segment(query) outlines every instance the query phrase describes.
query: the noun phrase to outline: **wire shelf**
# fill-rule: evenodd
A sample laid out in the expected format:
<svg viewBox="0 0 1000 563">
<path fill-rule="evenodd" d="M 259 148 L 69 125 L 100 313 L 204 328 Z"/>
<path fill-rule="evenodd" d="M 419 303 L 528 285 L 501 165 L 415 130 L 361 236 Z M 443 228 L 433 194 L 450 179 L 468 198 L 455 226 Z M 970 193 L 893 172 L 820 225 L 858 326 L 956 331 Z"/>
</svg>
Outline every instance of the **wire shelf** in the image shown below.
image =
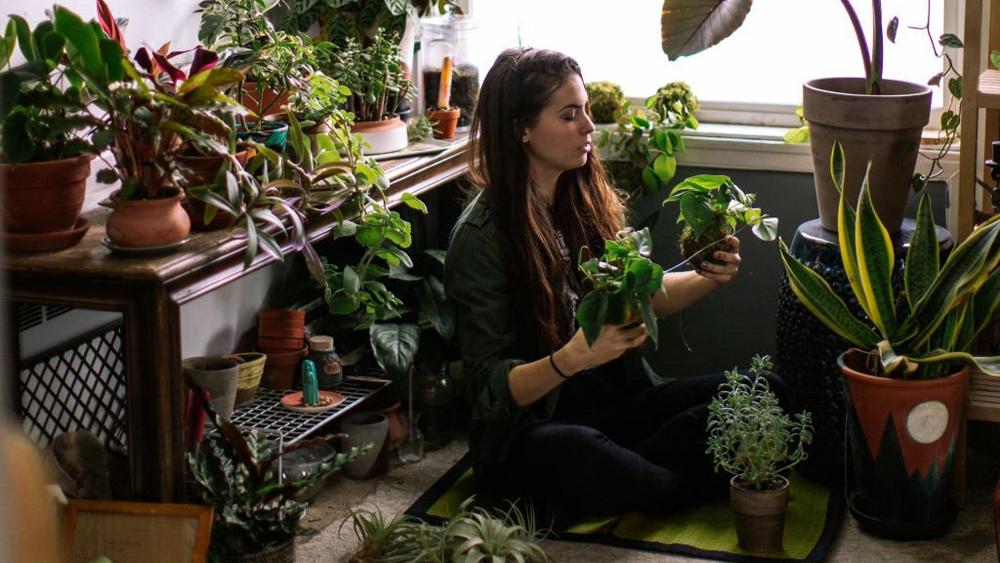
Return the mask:
<svg viewBox="0 0 1000 563">
<path fill-rule="evenodd" d="M 280 399 L 290 390 L 274 390 L 262 387 L 258 389 L 254 403 L 234 410 L 231 421 L 237 426 L 243 428 L 255 428 L 281 435 L 285 444 L 292 444 L 315 433 L 325 425 L 349 411 L 388 384 L 388 380 L 369 377 L 345 377 L 343 384 L 330 389 L 344 396 L 345 400 L 331 410 L 320 413 L 310 414 L 291 411 L 280 405 Z"/>
</svg>

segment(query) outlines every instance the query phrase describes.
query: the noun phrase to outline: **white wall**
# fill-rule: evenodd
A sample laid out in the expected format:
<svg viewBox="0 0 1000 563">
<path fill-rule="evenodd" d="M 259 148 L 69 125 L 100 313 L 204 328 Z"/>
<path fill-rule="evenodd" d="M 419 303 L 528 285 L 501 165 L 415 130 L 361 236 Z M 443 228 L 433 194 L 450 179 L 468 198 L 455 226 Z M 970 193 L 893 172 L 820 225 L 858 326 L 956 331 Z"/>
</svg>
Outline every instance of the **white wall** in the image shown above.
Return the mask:
<svg viewBox="0 0 1000 563">
<path fill-rule="evenodd" d="M 129 19 L 128 25 L 124 30 L 127 45 L 132 51 L 145 44 L 157 48 L 167 41 L 171 41 L 174 49 L 187 49 L 196 46 L 199 14 L 193 13 L 198 4 L 198 0 L 106 0 L 115 17 Z M 4 0 L 0 15 L 17 14 L 28 20 L 33 27 L 39 21 L 45 18 L 45 12 L 52 9 L 52 3 L 44 0 Z M 97 19 L 96 0 L 61 0 L 57 3 L 79 14 L 84 20 Z"/>
</svg>

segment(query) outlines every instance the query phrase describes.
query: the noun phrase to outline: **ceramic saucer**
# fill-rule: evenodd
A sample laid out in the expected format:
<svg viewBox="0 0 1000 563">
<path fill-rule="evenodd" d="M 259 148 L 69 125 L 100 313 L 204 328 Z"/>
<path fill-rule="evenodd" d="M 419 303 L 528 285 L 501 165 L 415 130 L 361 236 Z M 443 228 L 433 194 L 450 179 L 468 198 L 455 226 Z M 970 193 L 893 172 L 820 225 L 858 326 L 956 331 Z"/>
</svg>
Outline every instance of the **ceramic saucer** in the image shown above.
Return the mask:
<svg viewBox="0 0 1000 563">
<path fill-rule="evenodd" d="M 302 391 L 297 391 L 284 395 L 280 400 L 281 405 L 285 408 L 296 412 L 309 413 L 322 413 L 335 407 L 346 399 L 338 393 L 330 391 L 319 391 L 320 398 L 329 398 L 330 403 L 325 405 L 315 406 L 306 406 L 302 404 L 302 399 L 303 395 Z"/>
<path fill-rule="evenodd" d="M 189 241 L 191 237 L 186 237 L 176 242 L 164 245 L 141 247 L 127 247 L 116 245 L 106 236 L 101 239 L 101 243 L 107 248 L 115 253 L 131 255 L 147 255 L 165 253 L 180 248 Z"/>
<path fill-rule="evenodd" d="M 71 230 L 41 233 L 16 233 L 4 232 L 3 237 L 6 248 L 13 251 L 32 252 L 54 251 L 72 247 L 80 241 L 89 229 L 91 225 L 87 219 L 79 217 Z"/>
</svg>

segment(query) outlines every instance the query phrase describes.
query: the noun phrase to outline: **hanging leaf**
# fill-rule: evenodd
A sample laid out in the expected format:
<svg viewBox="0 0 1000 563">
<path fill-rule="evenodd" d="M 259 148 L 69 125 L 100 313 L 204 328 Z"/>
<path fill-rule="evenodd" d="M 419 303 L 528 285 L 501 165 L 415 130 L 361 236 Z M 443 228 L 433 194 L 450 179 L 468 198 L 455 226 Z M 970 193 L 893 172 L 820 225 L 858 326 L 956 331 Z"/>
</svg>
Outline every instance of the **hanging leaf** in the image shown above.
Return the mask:
<svg viewBox="0 0 1000 563">
<path fill-rule="evenodd" d="M 670 60 L 698 53 L 716 44 L 730 35 L 741 26 L 752 5 L 752 0 L 664 0 L 661 16 L 661 47 Z"/>
<path fill-rule="evenodd" d="M 389 376 L 398 377 L 404 376 L 414 361 L 419 347 L 420 327 L 414 324 L 375 323 L 370 326 L 370 339 L 375 358 Z"/>
<path fill-rule="evenodd" d="M 895 43 L 895 40 L 898 28 L 899 22 L 899 17 L 893 17 L 888 24 L 886 34 L 888 38 L 891 42 Z"/>
<path fill-rule="evenodd" d="M 960 38 L 956 35 L 952 33 L 945 33 L 940 36 L 939 40 L 939 44 L 945 47 L 958 48 L 962 48 L 964 45 Z"/>
</svg>

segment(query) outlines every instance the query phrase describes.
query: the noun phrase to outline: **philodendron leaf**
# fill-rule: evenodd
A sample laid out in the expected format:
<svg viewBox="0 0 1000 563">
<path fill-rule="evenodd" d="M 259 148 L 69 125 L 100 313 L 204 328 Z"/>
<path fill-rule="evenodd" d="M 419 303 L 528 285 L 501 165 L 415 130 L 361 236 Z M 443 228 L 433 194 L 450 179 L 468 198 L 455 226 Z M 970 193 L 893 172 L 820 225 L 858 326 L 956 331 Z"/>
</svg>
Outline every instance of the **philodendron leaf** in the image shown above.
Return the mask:
<svg viewBox="0 0 1000 563">
<path fill-rule="evenodd" d="M 389 375 L 395 377 L 401 377 L 405 375 L 410 367 L 414 362 L 419 347 L 420 329 L 418 325 L 412 324 L 382 323 L 373 323 L 369 329 L 370 339 L 375 358 L 381 367 Z"/>
<path fill-rule="evenodd" d="M 577 309 L 576 314 L 577 319 L 585 335 L 588 345 L 592 345 L 599 335 L 601 328 L 604 324 L 607 316 L 608 298 L 604 292 L 596 291 L 592 291 L 585 296 L 581 301 Z"/>
<path fill-rule="evenodd" d="M 661 15 L 661 47 L 671 61 L 683 56 L 692 55 L 708 48 L 729 36 L 741 26 L 751 8 L 752 0 L 702 0 L 698 1 L 686 0 L 664 0 Z"/>
<path fill-rule="evenodd" d="M 752 231 L 760 240 L 767 241 L 771 241 L 776 240 L 778 233 L 778 217 L 766 217 L 752 226 Z"/>
</svg>

